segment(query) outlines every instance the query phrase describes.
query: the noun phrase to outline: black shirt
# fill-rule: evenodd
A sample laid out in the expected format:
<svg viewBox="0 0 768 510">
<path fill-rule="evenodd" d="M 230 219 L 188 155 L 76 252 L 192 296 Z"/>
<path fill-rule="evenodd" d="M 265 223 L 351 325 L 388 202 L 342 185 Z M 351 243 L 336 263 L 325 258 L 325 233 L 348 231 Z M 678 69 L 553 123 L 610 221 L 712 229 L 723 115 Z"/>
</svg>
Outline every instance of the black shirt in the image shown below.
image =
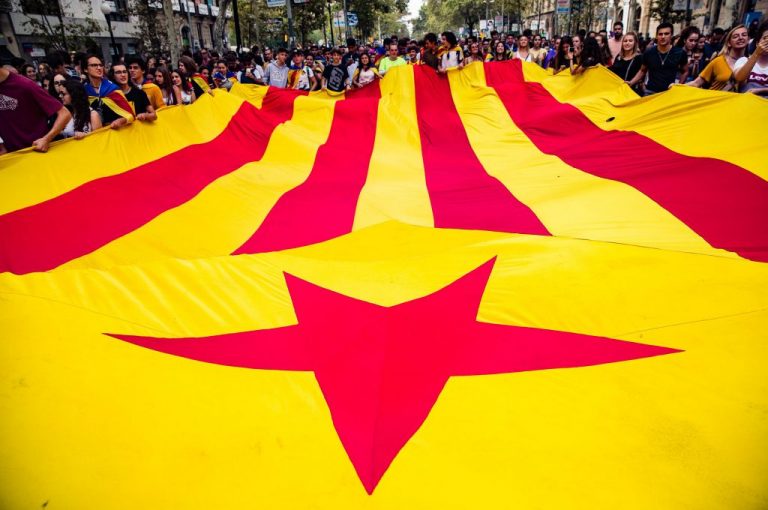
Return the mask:
<svg viewBox="0 0 768 510">
<path fill-rule="evenodd" d="M 335 92 L 340 92 L 346 89 L 345 83 L 348 77 L 347 68 L 341 64 L 337 65 L 330 64 L 324 68 L 323 77 L 325 78 L 327 83 L 326 85 L 328 89 Z"/>
<path fill-rule="evenodd" d="M 641 55 L 637 55 L 627 61 L 621 57 L 617 57 L 609 68 L 610 72 L 611 71 L 625 81 L 630 81 L 637 73 L 640 69 L 642 64 L 643 58 Z"/>
<path fill-rule="evenodd" d="M 682 71 L 687 63 L 687 56 L 682 48 L 675 46 L 671 47 L 667 52 L 662 54 L 658 51 L 658 47 L 654 46 L 646 51 L 643 56 L 643 63 L 646 67 L 648 72 L 648 80 L 645 88 L 654 92 L 661 92 L 666 91 L 675 80 L 677 73 Z"/>
<path fill-rule="evenodd" d="M 147 109 L 150 105 L 149 99 L 144 91 L 139 89 L 135 87 L 131 87 L 129 92 L 125 93 L 126 98 L 133 107 L 136 116 L 142 113 L 147 113 Z"/>
</svg>

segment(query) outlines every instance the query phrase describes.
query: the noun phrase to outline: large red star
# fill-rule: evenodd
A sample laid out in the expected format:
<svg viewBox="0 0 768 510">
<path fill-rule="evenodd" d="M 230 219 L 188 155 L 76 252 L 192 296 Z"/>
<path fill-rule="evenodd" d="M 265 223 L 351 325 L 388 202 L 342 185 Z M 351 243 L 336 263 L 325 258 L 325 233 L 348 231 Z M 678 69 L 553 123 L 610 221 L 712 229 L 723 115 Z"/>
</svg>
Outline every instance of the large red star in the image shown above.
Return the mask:
<svg viewBox="0 0 768 510">
<path fill-rule="evenodd" d="M 200 338 L 158 338 L 117 335 L 111 336 L 148 348 L 196 360 L 238 367 L 300 371 L 313 371 L 328 404 L 336 430 L 367 492 L 371 494 L 398 452 L 423 423 L 449 377 L 586 366 L 680 352 L 674 349 L 565 332 L 485 323 L 476 321 L 480 301 L 495 261 L 491 260 L 433 294 L 391 307 L 385 307 L 349 297 L 286 274 L 286 280 L 299 324 L 274 329 L 250 331 Z"/>
</svg>

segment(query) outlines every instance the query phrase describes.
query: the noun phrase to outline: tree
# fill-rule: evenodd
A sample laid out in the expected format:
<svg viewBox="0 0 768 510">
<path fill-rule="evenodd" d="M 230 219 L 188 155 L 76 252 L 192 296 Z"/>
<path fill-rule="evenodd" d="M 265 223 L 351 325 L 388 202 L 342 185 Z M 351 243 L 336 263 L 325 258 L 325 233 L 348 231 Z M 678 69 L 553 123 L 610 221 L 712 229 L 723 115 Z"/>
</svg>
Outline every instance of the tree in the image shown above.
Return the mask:
<svg viewBox="0 0 768 510">
<path fill-rule="evenodd" d="M 325 0 L 310 0 L 302 4 L 294 4 L 293 10 L 294 24 L 298 40 L 301 41 L 302 46 L 306 46 L 308 35 L 315 30 L 322 29 L 325 19 Z"/>
<path fill-rule="evenodd" d="M 41 39 L 45 48 L 49 50 L 55 50 L 67 52 L 71 49 L 78 50 L 97 46 L 90 35 L 103 31 L 101 25 L 94 20 L 92 8 L 88 5 L 85 19 L 70 20 L 64 21 L 64 11 L 70 7 L 69 3 L 63 4 L 56 0 L 24 0 L 21 7 L 28 19 L 23 24 L 30 29 L 31 35 Z M 55 16 L 56 22 L 50 19 Z"/>
<path fill-rule="evenodd" d="M 219 6 L 219 14 L 216 19 L 213 32 L 215 37 L 213 44 L 215 49 L 219 54 L 223 54 L 224 51 L 230 49 L 224 47 L 225 35 L 225 31 L 227 28 L 226 17 L 226 13 L 230 6 L 232 0 L 221 0 Z"/>
<path fill-rule="evenodd" d="M 649 14 L 651 18 L 664 22 L 665 21 L 673 24 L 686 22 L 686 10 L 680 11 L 674 9 L 674 0 L 652 0 L 649 9 Z M 690 15 L 691 18 L 701 16 L 699 15 Z"/>
<path fill-rule="evenodd" d="M 141 43 L 144 49 L 148 50 L 155 55 L 165 54 L 169 52 L 168 34 L 158 26 L 158 3 L 153 0 L 136 0 L 129 3 L 130 7 L 130 14 L 138 19 L 133 34 Z"/>
</svg>

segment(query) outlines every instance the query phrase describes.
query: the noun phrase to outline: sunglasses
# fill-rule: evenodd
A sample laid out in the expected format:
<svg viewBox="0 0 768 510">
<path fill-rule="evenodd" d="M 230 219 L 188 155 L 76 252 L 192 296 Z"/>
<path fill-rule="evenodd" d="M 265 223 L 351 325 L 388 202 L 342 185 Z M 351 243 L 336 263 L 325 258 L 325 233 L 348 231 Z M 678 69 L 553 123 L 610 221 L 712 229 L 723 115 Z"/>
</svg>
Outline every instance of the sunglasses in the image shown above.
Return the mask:
<svg viewBox="0 0 768 510">
<path fill-rule="evenodd" d="M 54 85 L 60 86 L 65 84 L 66 82 L 66 80 L 59 80 L 57 81 L 53 81 Z"/>
</svg>

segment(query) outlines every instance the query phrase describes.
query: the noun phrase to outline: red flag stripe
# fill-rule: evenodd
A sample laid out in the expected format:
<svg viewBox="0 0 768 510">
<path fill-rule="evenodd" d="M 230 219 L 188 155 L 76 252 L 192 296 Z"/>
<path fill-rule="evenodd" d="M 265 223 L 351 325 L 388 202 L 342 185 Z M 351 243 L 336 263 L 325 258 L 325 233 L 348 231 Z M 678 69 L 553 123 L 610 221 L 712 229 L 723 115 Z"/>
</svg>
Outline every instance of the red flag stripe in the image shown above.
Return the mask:
<svg viewBox="0 0 768 510">
<path fill-rule="evenodd" d="M 547 229 L 530 209 L 515 198 L 503 184 L 486 172 L 472 149 L 451 95 L 449 82 L 445 76 L 440 76 L 427 66 L 414 66 L 417 111 L 427 186 L 433 210 L 435 228 L 450 228 L 477 229 L 520 233 L 549 235 Z"/>
<path fill-rule="evenodd" d="M 209 142 L 188 147 L 123 173 L 95 180 L 45 202 L 0 216 L 0 238 L 4 241 L 0 246 L 0 272 L 8 271 L 19 274 L 53 269 L 64 263 L 87 254 L 140 227 L 162 213 L 191 199 L 214 180 L 262 157 L 274 129 L 292 116 L 294 100 L 301 94 L 271 88 L 264 99 L 262 108 L 258 109 L 246 102 L 240 108 L 222 133 Z"/>
<path fill-rule="evenodd" d="M 233 253 L 237 254 L 276 251 L 321 242 L 351 232 L 359 196 L 366 180 L 376 132 L 378 105 L 381 97 L 379 83 L 375 83 L 347 94 L 347 99 L 336 103 L 330 132 L 326 143 L 319 148 L 312 170 L 307 180 L 282 196 L 250 239 Z"/>
<path fill-rule="evenodd" d="M 576 107 L 558 102 L 540 83 L 525 82 L 520 61 L 485 64 L 486 83 L 495 89 L 513 121 L 542 152 L 556 156 L 573 167 L 599 177 L 623 182 L 639 190 L 686 224 L 714 247 L 729 250 L 751 260 L 768 261 L 768 182 L 739 166 L 717 159 L 682 155 L 638 133 L 625 131 L 605 131 L 596 126 Z"/>
</svg>

